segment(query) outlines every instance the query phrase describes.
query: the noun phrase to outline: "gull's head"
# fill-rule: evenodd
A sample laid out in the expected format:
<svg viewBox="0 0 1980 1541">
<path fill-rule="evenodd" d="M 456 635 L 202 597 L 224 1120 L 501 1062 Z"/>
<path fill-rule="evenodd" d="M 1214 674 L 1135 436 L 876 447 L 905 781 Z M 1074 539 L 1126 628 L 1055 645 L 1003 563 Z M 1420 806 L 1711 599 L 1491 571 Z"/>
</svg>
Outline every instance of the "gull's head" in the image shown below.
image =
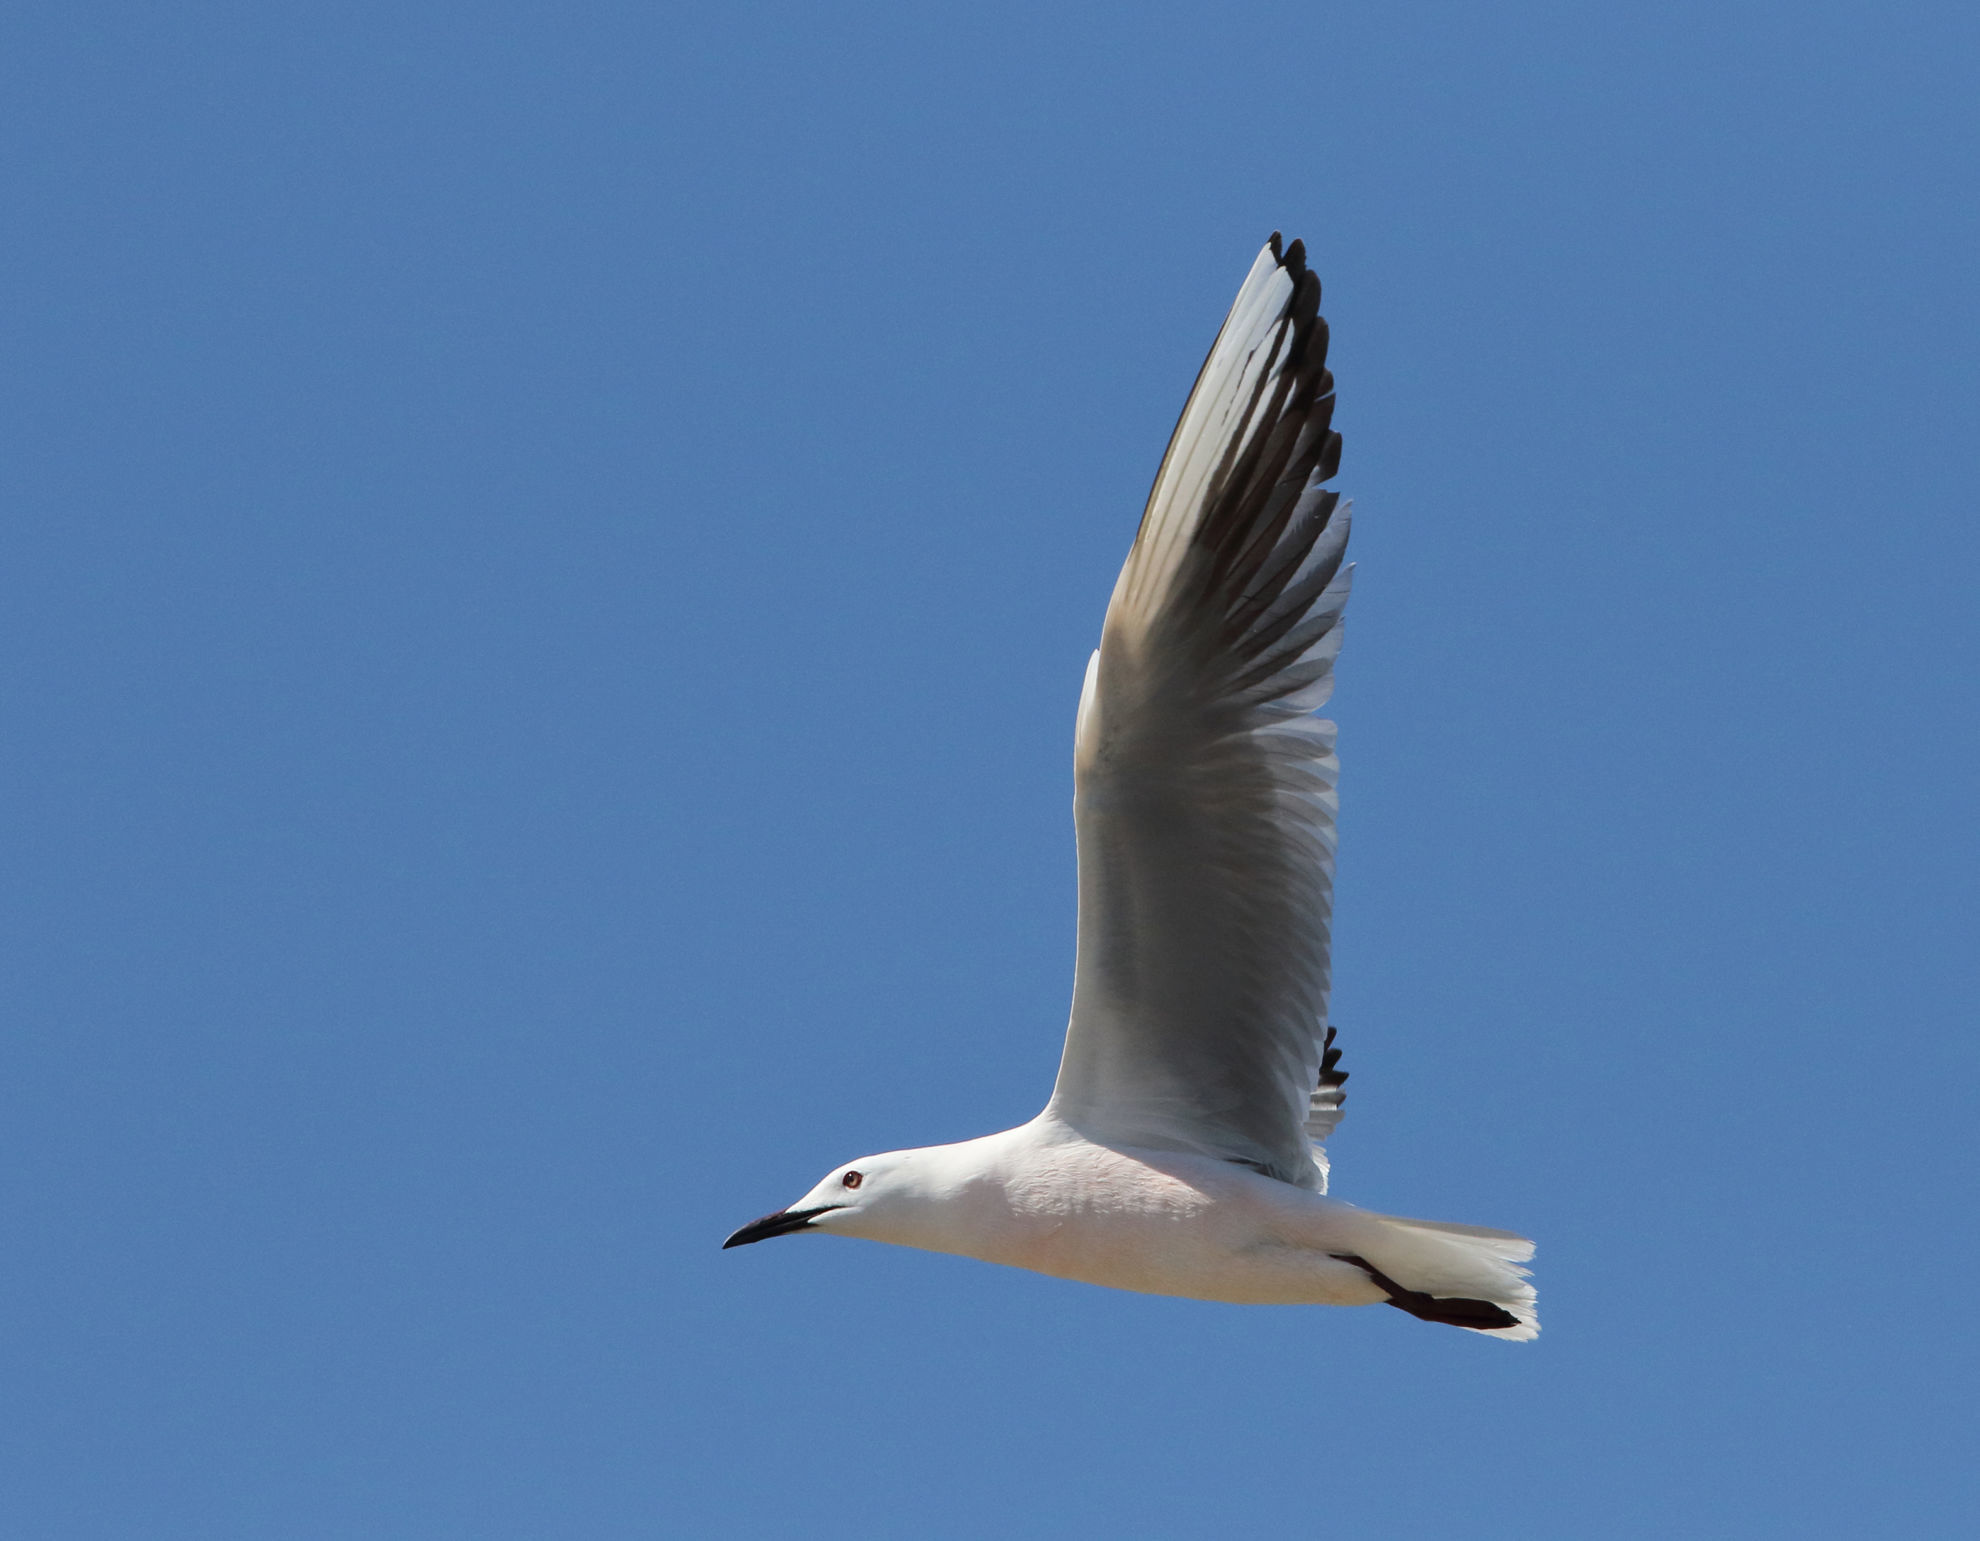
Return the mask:
<svg viewBox="0 0 1980 1541">
<path fill-rule="evenodd" d="M 930 1152 L 910 1150 L 869 1156 L 835 1169 L 794 1204 L 753 1221 L 732 1233 L 723 1244 L 724 1249 L 802 1231 L 826 1231 L 878 1240 L 895 1240 L 899 1233 L 914 1228 L 915 1219 L 940 1198 L 928 1162 L 921 1160 Z"/>
</svg>

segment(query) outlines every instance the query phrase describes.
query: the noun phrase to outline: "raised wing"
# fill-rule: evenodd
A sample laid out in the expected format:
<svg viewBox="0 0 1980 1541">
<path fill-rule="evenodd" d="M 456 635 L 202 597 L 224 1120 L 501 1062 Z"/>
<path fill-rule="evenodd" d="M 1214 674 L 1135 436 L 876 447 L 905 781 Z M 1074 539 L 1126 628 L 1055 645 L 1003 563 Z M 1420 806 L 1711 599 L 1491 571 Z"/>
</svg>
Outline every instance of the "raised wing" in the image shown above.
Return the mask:
<svg viewBox="0 0 1980 1541">
<path fill-rule="evenodd" d="M 1319 286 L 1297 241 L 1282 250 L 1276 234 L 1256 261 L 1200 373 L 1165 455 L 1088 671 L 1075 734 L 1080 923 L 1073 1008 L 1052 1110 L 1094 1140 L 1215 1155 L 1324 1192 L 1326 1163 L 1313 1144 L 1339 1120 L 1341 1080 L 1326 1023 L 1337 776 L 1333 725 L 1311 715 L 1329 696 L 1348 588 L 1346 509 L 1322 485 L 1337 469 L 1341 438 L 1329 428 L 1334 401 Z"/>
</svg>

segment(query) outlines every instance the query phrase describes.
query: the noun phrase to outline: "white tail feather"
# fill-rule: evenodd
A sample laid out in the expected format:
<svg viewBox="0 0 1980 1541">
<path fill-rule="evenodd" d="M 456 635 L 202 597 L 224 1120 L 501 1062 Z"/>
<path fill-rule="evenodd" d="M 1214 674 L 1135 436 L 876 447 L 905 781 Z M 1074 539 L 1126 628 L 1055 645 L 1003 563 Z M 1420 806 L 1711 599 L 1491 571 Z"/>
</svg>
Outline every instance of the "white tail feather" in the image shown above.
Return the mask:
<svg viewBox="0 0 1980 1541">
<path fill-rule="evenodd" d="M 1360 1257 L 1406 1289 L 1434 1297 L 1489 1301 L 1519 1319 L 1515 1326 L 1480 1330 L 1484 1335 L 1524 1342 L 1538 1336 L 1537 1295 L 1524 1264 L 1535 1255 L 1533 1241 L 1506 1231 L 1357 1211 L 1354 1242 Z"/>
</svg>

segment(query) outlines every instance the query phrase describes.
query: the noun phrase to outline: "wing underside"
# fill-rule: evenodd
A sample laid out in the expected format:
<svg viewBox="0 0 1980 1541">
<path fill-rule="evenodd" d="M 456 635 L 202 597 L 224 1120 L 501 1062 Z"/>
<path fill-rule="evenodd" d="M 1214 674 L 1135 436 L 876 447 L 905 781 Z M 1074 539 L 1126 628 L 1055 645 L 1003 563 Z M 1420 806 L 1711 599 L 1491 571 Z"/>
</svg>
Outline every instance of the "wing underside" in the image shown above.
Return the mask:
<svg viewBox="0 0 1980 1541">
<path fill-rule="evenodd" d="M 1327 1019 L 1337 768 L 1333 725 L 1312 715 L 1329 695 L 1348 588 L 1346 510 L 1324 486 L 1340 459 L 1319 285 L 1298 242 L 1282 249 L 1276 236 L 1258 258 L 1200 373 L 1158 472 L 1134 545 L 1118 580 L 1082 697 L 1075 745 L 1080 911 L 1073 1010 L 1053 1108 L 1093 1139 L 1213 1154 L 1307 1187 L 1325 1188 L 1325 1164 L 1314 1145 L 1340 1118 L 1341 1074 Z"/>
</svg>

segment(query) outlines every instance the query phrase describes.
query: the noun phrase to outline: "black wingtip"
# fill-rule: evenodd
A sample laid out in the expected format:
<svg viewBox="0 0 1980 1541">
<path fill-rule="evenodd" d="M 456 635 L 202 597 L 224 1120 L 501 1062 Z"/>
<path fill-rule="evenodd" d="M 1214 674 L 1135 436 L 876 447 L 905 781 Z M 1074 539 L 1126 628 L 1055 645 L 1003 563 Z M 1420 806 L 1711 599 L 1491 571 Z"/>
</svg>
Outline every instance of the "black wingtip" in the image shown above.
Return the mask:
<svg viewBox="0 0 1980 1541">
<path fill-rule="evenodd" d="M 1323 482 L 1331 478 L 1338 472 L 1342 447 L 1341 435 L 1336 431 L 1329 430 L 1327 441 L 1318 457 L 1312 477 L 1313 482 Z"/>
<path fill-rule="evenodd" d="M 1273 231 L 1268 243 L 1276 264 L 1285 269 L 1288 275 L 1297 283 L 1308 270 L 1306 250 L 1302 239 L 1295 239 L 1289 244 L 1283 243 L 1281 231 Z"/>
<path fill-rule="evenodd" d="M 1322 1054 L 1317 1083 L 1318 1091 L 1332 1087 L 1338 1089 L 1347 1080 L 1350 1073 L 1336 1069 L 1343 1055 L 1343 1050 L 1335 1045 L 1337 1029 L 1331 1024 L 1326 1030 L 1322 1045 Z"/>
</svg>

